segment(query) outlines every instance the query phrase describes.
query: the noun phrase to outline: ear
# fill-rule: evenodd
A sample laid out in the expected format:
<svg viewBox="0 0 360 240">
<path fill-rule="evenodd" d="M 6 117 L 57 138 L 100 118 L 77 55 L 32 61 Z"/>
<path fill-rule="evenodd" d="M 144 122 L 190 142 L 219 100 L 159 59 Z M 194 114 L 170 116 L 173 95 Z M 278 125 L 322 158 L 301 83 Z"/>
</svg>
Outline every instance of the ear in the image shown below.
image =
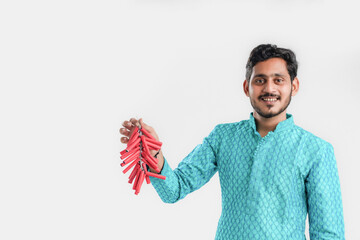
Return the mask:
<svg viewBox="0 0 360 240">
<path fill-rule="evenodd" d="M 248 98 L 249 96 L 249 84 L 247 80 L 245 79 L 243 83 L 243 88 L 244 92 Z"/>
<path fill-rule="evenodd" d="M 297 77 L 295 77 L 292 83 L 292 96 L 295 96 L 299 90 L 299 81 Z"/>
</svg>

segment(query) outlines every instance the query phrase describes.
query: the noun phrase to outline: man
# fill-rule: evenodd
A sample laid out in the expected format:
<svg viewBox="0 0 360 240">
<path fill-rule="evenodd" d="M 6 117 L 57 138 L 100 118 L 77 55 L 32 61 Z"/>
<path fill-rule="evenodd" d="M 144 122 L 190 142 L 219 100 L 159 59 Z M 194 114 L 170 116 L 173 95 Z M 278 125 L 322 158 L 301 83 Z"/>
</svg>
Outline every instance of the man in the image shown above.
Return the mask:
<svg viewBox="0 0 360 240">
<path fill-rule="evenodd" d="M 305 239 L 305 227 L 306 215 L 309 214 L 309 231 L 311 240 L 326 239 L 345 239 L 342 200 L 337 165 L 333 148 L 331 144 L 294 124 L 293 116 L 285 112 L 292 98 L 299 91 L 299 81 L 297 77 L 297 61 L 294 53 L 290 49 L 279 48 L 275 45 L 264 44 L 256 47 L 251 53 L 246 66 L 246 78 L 243 84 L 244 92 L 249 98 L 254 111 L 250 115 L 250 119 L 232 123 L 218 124 L 204 140 L 202 144 L 197 145 L 189 155 L 182 160 L 176 169 L 171 169 L 161 150 L 158 154 L 158 167 L 163 175 L 167 177 L 165 181 L 151 177 L 151 182 L 163 201 L 167 203 L 174 203 L 206 184 L 215 173 L 219 173 L 222 195 L 222 211 L 215 239 L 238 239 L 251 240 L 262 239 L 301 240 Z M 133 118 L 129 121 L 125 121 L 120 132 L 126 136 L 121 139 L 125 144 L 138 121 Z M 155 130 L 140 119 L 139 123 L 159 140 Z M 152 149 L 153 156 L 157 153 Z"/>
</svg>

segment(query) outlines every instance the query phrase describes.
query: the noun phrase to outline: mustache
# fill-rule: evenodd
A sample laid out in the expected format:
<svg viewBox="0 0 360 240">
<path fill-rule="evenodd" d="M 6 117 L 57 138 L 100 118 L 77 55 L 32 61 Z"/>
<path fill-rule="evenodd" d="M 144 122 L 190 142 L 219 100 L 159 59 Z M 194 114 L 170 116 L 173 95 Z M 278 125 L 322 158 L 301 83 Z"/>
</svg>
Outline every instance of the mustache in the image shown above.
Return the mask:
<svg viewBox="0 0 360 240">
<path fill-rule="evenodd" d="M 271 94 L 266 94 L 259 97 L 259 99 L 260 99 L 264 97 L 275 97 L 280 98 L 280 96 Z"/>
</svg>

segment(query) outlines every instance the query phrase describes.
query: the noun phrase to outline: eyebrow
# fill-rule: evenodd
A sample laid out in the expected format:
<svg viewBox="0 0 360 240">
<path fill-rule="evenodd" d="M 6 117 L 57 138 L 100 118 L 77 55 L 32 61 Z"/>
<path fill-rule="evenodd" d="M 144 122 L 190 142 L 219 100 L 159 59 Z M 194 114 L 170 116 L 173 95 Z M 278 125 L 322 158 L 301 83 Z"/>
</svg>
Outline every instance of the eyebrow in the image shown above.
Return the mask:
<svg viewBox="0 0 360 240">
<path fill-rule="evenodd" d="M 276 74 L 272 74 L 269 76 L 281 77 L 285 77 L 285 75 L 278 73 L 274 73 Z M 258 74 L 253 77 L 255 78 L 256 77 L 260 77 L 267 78 L 268 76 L 264 74 Z"/>
</svg>

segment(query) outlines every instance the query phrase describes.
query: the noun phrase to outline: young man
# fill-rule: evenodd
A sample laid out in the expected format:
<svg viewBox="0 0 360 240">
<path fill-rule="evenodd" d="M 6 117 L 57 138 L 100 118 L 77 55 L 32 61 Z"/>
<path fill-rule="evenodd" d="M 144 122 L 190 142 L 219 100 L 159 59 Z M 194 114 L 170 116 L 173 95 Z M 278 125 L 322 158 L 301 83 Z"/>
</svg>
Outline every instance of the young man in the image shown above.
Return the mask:
<svg viewBox="0 0 360 240">
<path fill-rule="evenodd" d="M 244 92 L 249 98 L 254 111 L 250 115 L 249 119 L 234 123 L 218 124 L 204 140 L 202 144 L 197 145 L 191 153 L 181 161 L 176 169 L 171 168 L 160 150 L 157 157 L 159 160 L 158 167 L 163 175 L 167 177 L 165 181 L 151 177 L 151 182 L 163 201 L 167 203 L 174 203 L 206 184 L 215 173 L 219 173 L 222 195 L 222 211 L 215 239 L 274 240 L 304 240 L 306 215 L 309 214 L 309 227 L 310 239 L 341 239 L 345 239 L 342 200 L 337 165 L 333 148 L 331 144 L 294 124 L 293 116 L 285 112 L 292 98 L 299 91 L 299 81 L 297 77 L 297 63 L 295 55 L 291 50 L 279 48 L 275 45 L 258 45 L 251 53 L 246 68 L 246 79 L 243 84 Z M 125 144 L 138 121 L 133 118 L 129 121 L 125 121 L 119 132 L 126 136 L 121 139 Z M 140 119 L 139 123 L 157 139 L 159 139 L 153 128 L 147 125 Z M 153 151 L 153 156 L 157 153 Z"/>
</svg>

